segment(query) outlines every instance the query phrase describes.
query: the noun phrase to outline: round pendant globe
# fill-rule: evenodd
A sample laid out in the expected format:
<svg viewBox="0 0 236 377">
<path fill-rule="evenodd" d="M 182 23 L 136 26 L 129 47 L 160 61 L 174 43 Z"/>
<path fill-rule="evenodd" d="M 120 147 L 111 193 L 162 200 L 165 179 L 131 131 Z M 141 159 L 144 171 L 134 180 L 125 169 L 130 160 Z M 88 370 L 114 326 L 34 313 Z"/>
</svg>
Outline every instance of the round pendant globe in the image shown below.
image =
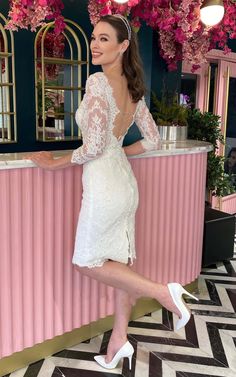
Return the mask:
<svg viewBox="0 0 236 377">
<path fill-rule="evenodd" d="M 121 4 L 127 3 L 129 1 L 127 0 L 112 0 L 115 2 Z"/>
<path fill-rule="evenodd" d="M 221 5 L 208 5 L 210 6 L 205 6 L 200 9 L 200 18 L 203 23 L 207 26 L 212 26 L 216 25 L 223 19 L 224 13 L 224 7 Z"/>
</svg>

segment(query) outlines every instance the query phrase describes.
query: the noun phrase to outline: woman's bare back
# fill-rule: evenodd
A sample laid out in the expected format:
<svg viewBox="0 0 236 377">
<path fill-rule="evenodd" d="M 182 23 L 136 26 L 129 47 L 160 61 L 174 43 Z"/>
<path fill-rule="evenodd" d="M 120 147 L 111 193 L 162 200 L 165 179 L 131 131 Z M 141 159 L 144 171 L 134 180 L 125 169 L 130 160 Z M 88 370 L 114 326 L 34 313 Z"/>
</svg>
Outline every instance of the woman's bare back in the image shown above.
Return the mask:
<svg viewBox="0 0 236 377">
<path fill-rule="evenodd" d="M 134 116 L 136 111 L 137 103 L 133 102 L 128 89 L 126 77 L 122 75 L 120 80 L 114 79 L 108 79 L 109 84 L 112 88 L 112 92 L 117 109 L 119 111 L 115 118 L 113 131 L 113 135 L 119 140 L 125 135 L 132 124 L 134 120 Z"/>
</svg>

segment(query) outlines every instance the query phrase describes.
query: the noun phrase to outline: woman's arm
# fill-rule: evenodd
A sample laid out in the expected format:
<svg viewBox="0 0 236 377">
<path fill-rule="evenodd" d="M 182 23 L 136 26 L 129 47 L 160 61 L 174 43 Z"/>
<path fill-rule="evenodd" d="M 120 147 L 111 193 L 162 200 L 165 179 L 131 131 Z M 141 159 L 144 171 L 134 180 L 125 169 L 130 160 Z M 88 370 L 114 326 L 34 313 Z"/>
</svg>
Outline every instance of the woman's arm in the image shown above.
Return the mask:
<svg viewBox="0 0 236 377">
<path fill-rule="evenodd" d="M 136 155 L 141 154 L 145 152 L 145 150 L 141 142 L 139 141 L 136 142 L 128 146 L 123 147 L 124 150 L 126 155 Z"/>
<path fill-rule="evenodd" d="M 107 140 L 108 111 L 108 107 L 107 103 L 106 94 L 103 86 L 96 74 L 89 76 L 86 85 L 86 92 L 83 98 L 84 106 L 85 109 L 83 119 L 83 145 L 77 149 L 73 151 L 71 162 L 77 164 L 82 164 L 90 160 L 98 158 L 103 152 L 106 146 Z"/>
<path fill-rule="evenodd" d="M 36 152 L 30 153 L 26 155 L 25 156 L 26 159 L 30 159 L 32 161 L 38 166 L 45 169 L 50 170 L 55 170 L 68 167 L 74 165 L 71 161 L 72 156 L 72 152 L 58 158 L 53 157 L 53 154 L 50 152 L 46 152 L 42 151 L 44 152 Z"/>
<path fill-rule="evenodd" d="M 138 110 L 135 117 L 135 121 L 143 137 L 143 139 L 136 142 L 128 146 L 124 147 L 124 152 L 125 150 L 126 155 L 136 155 L 144 153 L 144 152 L 159 149 L 161 145 L 160 136 L 158 132 L 157 127 L 147 106 L 145 102 L 144 97 L 139 104 Z"/>
<path fill-rule="evenodd" d="M 88 78 L 86 85 L 86 92 L 83 99 L 86 111 L 84 111 L 83 128 L 83 145 L 72 152 L 59 158 L 53 158 L 53 155 L 49 152 L 42 152 L 27 154 L 27 158 L 31 159 L 35 164 L 44 169 L 53 170 L 67 167 L 76 164 L 82 164 L 98 157 L 102 154 L 106 146 L 107 122 L 108 115 L 106 98 L 104 90 L 95 73 Z"/>
<path fill-rule="evenodd" d="M 138 110 L 135 115 L 135 122 L 137 125 L 140 131 L 143 138 L 143 139 L 139 141 L 142 146 L 144 151 L 149 151 L 156 150 L 161 148 L 161 141 L 157 126 L 147 106 L 144 98 L 139 102 L 137 111 Z M 138 152 L 141 153 L 143 152 Z"/>
</svg>

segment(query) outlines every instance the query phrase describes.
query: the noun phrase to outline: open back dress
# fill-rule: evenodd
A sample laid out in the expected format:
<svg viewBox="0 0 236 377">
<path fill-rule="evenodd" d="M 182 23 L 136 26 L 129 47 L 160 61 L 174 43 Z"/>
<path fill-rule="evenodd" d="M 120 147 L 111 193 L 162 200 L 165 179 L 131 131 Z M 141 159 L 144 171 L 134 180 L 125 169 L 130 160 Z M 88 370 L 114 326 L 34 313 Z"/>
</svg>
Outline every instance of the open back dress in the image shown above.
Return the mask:
<svg viewBox="0 0 236 377">
<path fill-rule="evenodd" d="M 135 250 L 135 214 L 138 204 L 138 192 L 137 183 L 129 162 L 122 147 L 124 136 L 117 138 L 113 133 L 116 116 L 119 112 L 113 93 L 113 89 L 103 71 L 90 76 L 87 81 L 85 94 L 79 108 L 76 113 L 76 120 L 82 132 L 84 144 L 73 152 L 71 162 L 83 165 L 83 174 L 82 178 L 83 190 L 82 203 L 78 221 L 74 253 L 72 262 L 82 267 L 101 267 L 105 261 L 112 260 L 127 264 L 132 262 L 136 255 Z M 130 127 L 135 121 L 143 138 L 141 142 L 145 151 L 158 149 L 160 145 L 160 137 L 155 123 L 146 105 L 143 97 L 137 104 Z"/>
</svg>

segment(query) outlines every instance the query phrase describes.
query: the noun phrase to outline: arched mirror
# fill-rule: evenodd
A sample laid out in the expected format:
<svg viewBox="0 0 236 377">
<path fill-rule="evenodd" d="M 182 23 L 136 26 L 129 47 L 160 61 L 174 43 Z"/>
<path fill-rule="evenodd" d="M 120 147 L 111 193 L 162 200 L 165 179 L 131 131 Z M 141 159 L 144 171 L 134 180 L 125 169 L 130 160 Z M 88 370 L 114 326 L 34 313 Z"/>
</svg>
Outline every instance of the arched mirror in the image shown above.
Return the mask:
<svg viewBox="0 0 236 377">
<path fill-rule="evenodd" d="M 37 140 L 46 141 L 57 141 L 74 140 L 80 138 L 79 130 L 75 122 L 75 113 L 81 101 L 85 85 L 86 80 L 89 74 L 89 47 L 87 38 L 81 27 L 74 22 L 69 20 L 65 20 L 66 25 L 64 31 L 58 35 L 54 33 L 54 22 L 48 23 L 41 28 L 36 35 L 34 48 L 35 52 L 35 88 L 36 110 L 36 130 Z"/>
<path fill-rule="evenodd" d="M 0 143 L 12 143 L 17 141 L 16 107 L 15 88 L 15 78 L 14 55 L 14 41 L 12 32 L 4 29 L 6 22 L 5 18 L 0 12 Z"/>
<path fill-rule="evenodd" d="M 197 108 L 203 111 L 208 111 L 209 104 L 209 100 L 210 92 L 209 94 L 210 82 L 210 72 L 209 63 L 204 63 L 196 70 L 192 73 L 192 68 L 190 64 L 189 64 L 184 61 L 182 65 L 181 80 L 181 92 L 182 96 L 188 98 L 189 103 L 192 108 Z"/>
</svg>

